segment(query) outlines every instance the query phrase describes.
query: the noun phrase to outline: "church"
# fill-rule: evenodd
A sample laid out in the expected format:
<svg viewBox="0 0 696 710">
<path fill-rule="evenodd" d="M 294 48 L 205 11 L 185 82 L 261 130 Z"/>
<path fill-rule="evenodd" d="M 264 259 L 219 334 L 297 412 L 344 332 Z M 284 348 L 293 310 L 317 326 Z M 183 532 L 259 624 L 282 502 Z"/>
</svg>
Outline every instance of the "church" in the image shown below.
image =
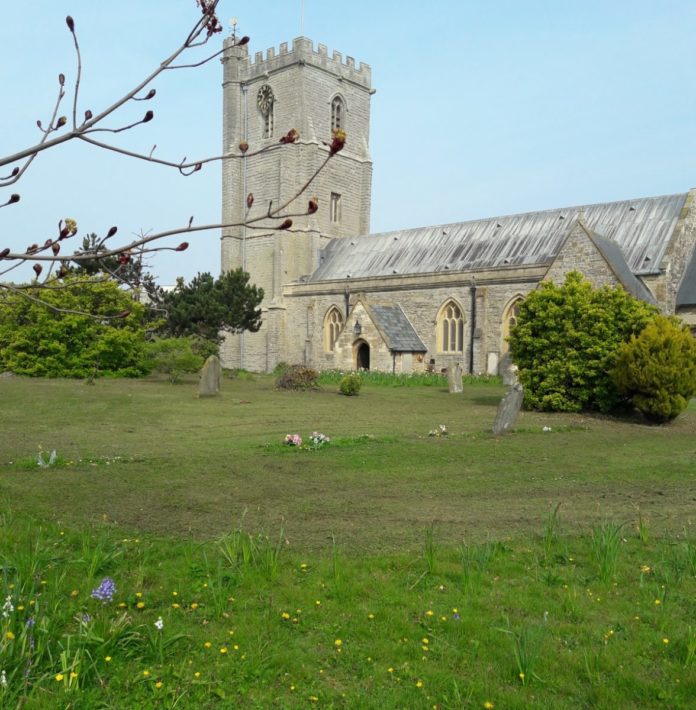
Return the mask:
<svg viewBox="0 0 696 710">
<path fill-rule="evenodd" d="M 228 38 L 223 56 L 223 150 L 239 155 L 239 144 L 249 143 L 249 154 L 223 163 L 223 223 L 243 225 L 224 230 L 221 239 L 222 272 L 241 266 L 264 291 L 261 330 L 228 336 L 221 350 L 224 367 L 269 372 L 279 363 L 301 363 L 319 369 L 371 369 L 400 373 L 427 370 L 441 371 L 459 363 L 465 373 L 498 374 L 507 362 L 507 338 L 520 302 L 545 279 L 560 283 L 568 272 L 578 270 L 595 285 L 621 286 L 636 297 L 656 305 L 665 313 L 678 315 L 696 332 L 696 188 L 677 194 L 555 209 L 375 234 L 370 233 L 372 163 L 369 148 L 371 73 L 369 66 L 301 37 L 250 57 L 247 45 L 239 47 Z M 294 218 L 291 229 L 277 230 L 280 220 L 247 221 L 295 196 L 326 160 L 333 128 L 347 132 L 345 148 L 334 156 L 288 212 L 305 212 L 309 197 L 318 198 L 319 210 Z M 300 133 L 297 142 L 255 155 L 257 149 L 274 144 L 292 127 Z M 256 207 L 248 208 L 247 194 L 253 193 Z"/>
</svg>

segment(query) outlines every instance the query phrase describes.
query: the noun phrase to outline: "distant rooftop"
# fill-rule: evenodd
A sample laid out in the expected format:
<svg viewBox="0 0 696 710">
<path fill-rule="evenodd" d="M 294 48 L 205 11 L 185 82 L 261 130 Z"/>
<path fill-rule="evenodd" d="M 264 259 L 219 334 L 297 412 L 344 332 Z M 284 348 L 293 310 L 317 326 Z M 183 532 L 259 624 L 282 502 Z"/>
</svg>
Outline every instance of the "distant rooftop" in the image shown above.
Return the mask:
<svg viewBox="0 0 696 710">
<path fill-rule="evenodd" d="M 404 230 L 331 240 L 323 251 L 320 266 L 309 278 L 311 282 L 354 278 L 426 273 L 547 264 L 555 257 L 575 217 L 580 216 L 590 230 L 618 245 L 633 275 L 645 275 L 657 273 L 687 197 L 687 193 L 565 208 Z"/>
</svg>

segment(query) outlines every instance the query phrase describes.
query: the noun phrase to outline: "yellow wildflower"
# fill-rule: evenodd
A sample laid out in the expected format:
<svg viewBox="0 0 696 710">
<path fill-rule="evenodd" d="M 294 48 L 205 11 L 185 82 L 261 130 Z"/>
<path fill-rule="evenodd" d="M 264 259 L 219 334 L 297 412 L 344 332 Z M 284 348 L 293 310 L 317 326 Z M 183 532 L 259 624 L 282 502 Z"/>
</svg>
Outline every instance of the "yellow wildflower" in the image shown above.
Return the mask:
<svg viewBox="0 0 696 710">
<path fill-rule="evenodd" d="M 62 682 L 64 679 L 64 675 L 60 673 L 59 673 L 55 675 L 55 681 L 60 682 Z"/>
</svg>

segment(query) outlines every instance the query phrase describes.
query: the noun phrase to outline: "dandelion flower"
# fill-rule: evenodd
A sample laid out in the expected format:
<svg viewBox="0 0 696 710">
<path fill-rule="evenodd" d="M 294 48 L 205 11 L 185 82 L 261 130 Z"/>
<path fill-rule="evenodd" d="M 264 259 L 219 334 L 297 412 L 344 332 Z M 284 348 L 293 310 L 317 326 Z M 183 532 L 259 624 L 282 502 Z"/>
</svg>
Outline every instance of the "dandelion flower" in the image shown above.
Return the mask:
<svg viewBox="0 0 696 710">
<path fill-rule="evenodd" d="M 76 597 L 79 595 L 79 591 L 77 589 L 73 589 L 70 594 L 71 597 Z"/>
<path fill-rule="evenodd" d="M 205 648 L 211 648 L 212 644 L 210 641 L 207 641 L 203 644 Z"/>
<path fill-rule="evenodd" d="M 657 607 L 658 606 L 661 604 L 661 600 L 659 599 L 655 599 L 654 603 Z"/>
<path fill-rule="evenodd" d="M 669 639 L 667 638 L 663 638 L 662 640 L 664 645 L 668 645 L 669 643 Z"/>
<path fill-rule="evenodd" d="M 5 638 L 8 640 L 14 640 L 15 638 L 15 636 L 13 632 L 11 631 L 7 631 L 5 635 Z"/>
<path fill-rule="evenodd" d="M 155 683 L 155 687 L 158 689 L 162 688 L 163 687 L 163 683 L 162 681 L 158 681 Z"/>
<path fill-rule="evenodd" d="M 432 610 L 427 610 L 426 612 L 426 616 L 431 617 L 435 614 L 434 613 Z"/>
<path fill-rule="evenodd" d="M 136 608 L 141 610 L 141 609 L 145 608 L 145 602 L 140 601 L 136 604 Z"/>
<path fill-rule="evenodd" d="M 197 672 L 194 672 L 194 677 L 196 678 L 200 678 L 201 673 L 199 671 L 195 671 Z"/>
<path fill-rule="evenodd" d="M 223 655 L 228 653 L 228 648 L 224 646 L 219 649 L 219 650 L 222 655 L 223 653 Z"/>
<path fill-rule="evenodd" d="M 492 702 L 488 700 L 483 703 L 483 707 L 487 709 L 488 710 L 492 710 L 490 709 L 494 708 L 494 703 L 492 703 Z"/>
<path fill-rule="evenodd" d="M 340 638 L 336 638 L 338 639 L 335 639 L 334 644 L 336 647 L 341 647 L 343 642 L 342 641 Z"/>
<path fill-rule="evenodd" d="M 104 660 L 108 663 L 112 661 L 112 657 L 110 656 L 106 656 Z"/>
<path fill-rule="evenodd" d="M 148 677 L 151 675 L 150 671 L 146 669 L 146 670 L 143 671 L 143 676 L 147 678 Z"/>
<path fill-rule="evenodd" d="M 142 592 L 136 592 L 135 594 L 136 598 L 141 598 L 142 596 Z"/>
<path fill-rule="evenodd" d="M 524 672 L 520 672 L 519 675 L 520 680 L 523 682 L 524 682 L 525 678 L 525 674 Z"/>
<path fill-rule="evenodd" d="M 64 679 L 64 675 L 61 673 L 59 673 L 55 675 L 55 681 L 60 682 L 62 682 Z"/>
<path fill-rule="evenodd" d="M 196 610 L 199 606 L 199 604 L 195 602 L 191 603 L 190 607 L 192 610 Z"/>
<path fill-rule="evenodd" d="M 367 616 L 368 620 L 373 620 L 375 618 L 373 613 L 369 613 Z"/>
<path fill-rule="evenodd" d="M 284 612 L 281 614 L 281 618 L 284 620 L 288 620 L 290 619 L 290 615 L 288 612 Z"/>
<path fill-rule="evenodd" d="M 416 683 L 416 687 L 418 688 L 422 688 L 423 686 L 423 682 L 422 680 L 418 680 Z"/>
<path fill-rule="evenodd" d="M 180 608 L 180 604 L 176 603 L 172 603 L 172 608 L 176 609 Z"/>
</svg>

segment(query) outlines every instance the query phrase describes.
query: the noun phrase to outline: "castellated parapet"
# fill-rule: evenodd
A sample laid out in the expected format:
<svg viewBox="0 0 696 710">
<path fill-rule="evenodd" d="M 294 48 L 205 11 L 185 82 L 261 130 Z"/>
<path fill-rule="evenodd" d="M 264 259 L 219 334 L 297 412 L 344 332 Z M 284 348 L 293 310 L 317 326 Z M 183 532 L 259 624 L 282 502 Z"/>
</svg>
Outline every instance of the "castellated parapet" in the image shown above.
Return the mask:
<svg viewBox="0 0 696 710">
<path fill-rule="evenodd" d="M 319 43 L 315 51 L 311 39 L 304 37 L 294 38 L 290 50 L 287 42 L 280 44 L 278 53 L 273 46 L 264 52 L 256 52 L 253 61 L 249 58 L 247 46 L 240 47 L 235 51 L 244 51 L 245 59 L 240 63 L 238 80 L 252 80 L 265 73 L 272 74 L 298 63 L 323 69 L 342 80 L 349 81 L 369 89 L 371 85 L 371 67 L 363 62 L 356 67 L 355 59 L 348 55 L 343 62 L 343 55 L 335 50 L 330 57 L 326 45 Z M 225 43 L 225 52 L 234 46 L 232 38 L 226 38 Z"/>
</svg>

